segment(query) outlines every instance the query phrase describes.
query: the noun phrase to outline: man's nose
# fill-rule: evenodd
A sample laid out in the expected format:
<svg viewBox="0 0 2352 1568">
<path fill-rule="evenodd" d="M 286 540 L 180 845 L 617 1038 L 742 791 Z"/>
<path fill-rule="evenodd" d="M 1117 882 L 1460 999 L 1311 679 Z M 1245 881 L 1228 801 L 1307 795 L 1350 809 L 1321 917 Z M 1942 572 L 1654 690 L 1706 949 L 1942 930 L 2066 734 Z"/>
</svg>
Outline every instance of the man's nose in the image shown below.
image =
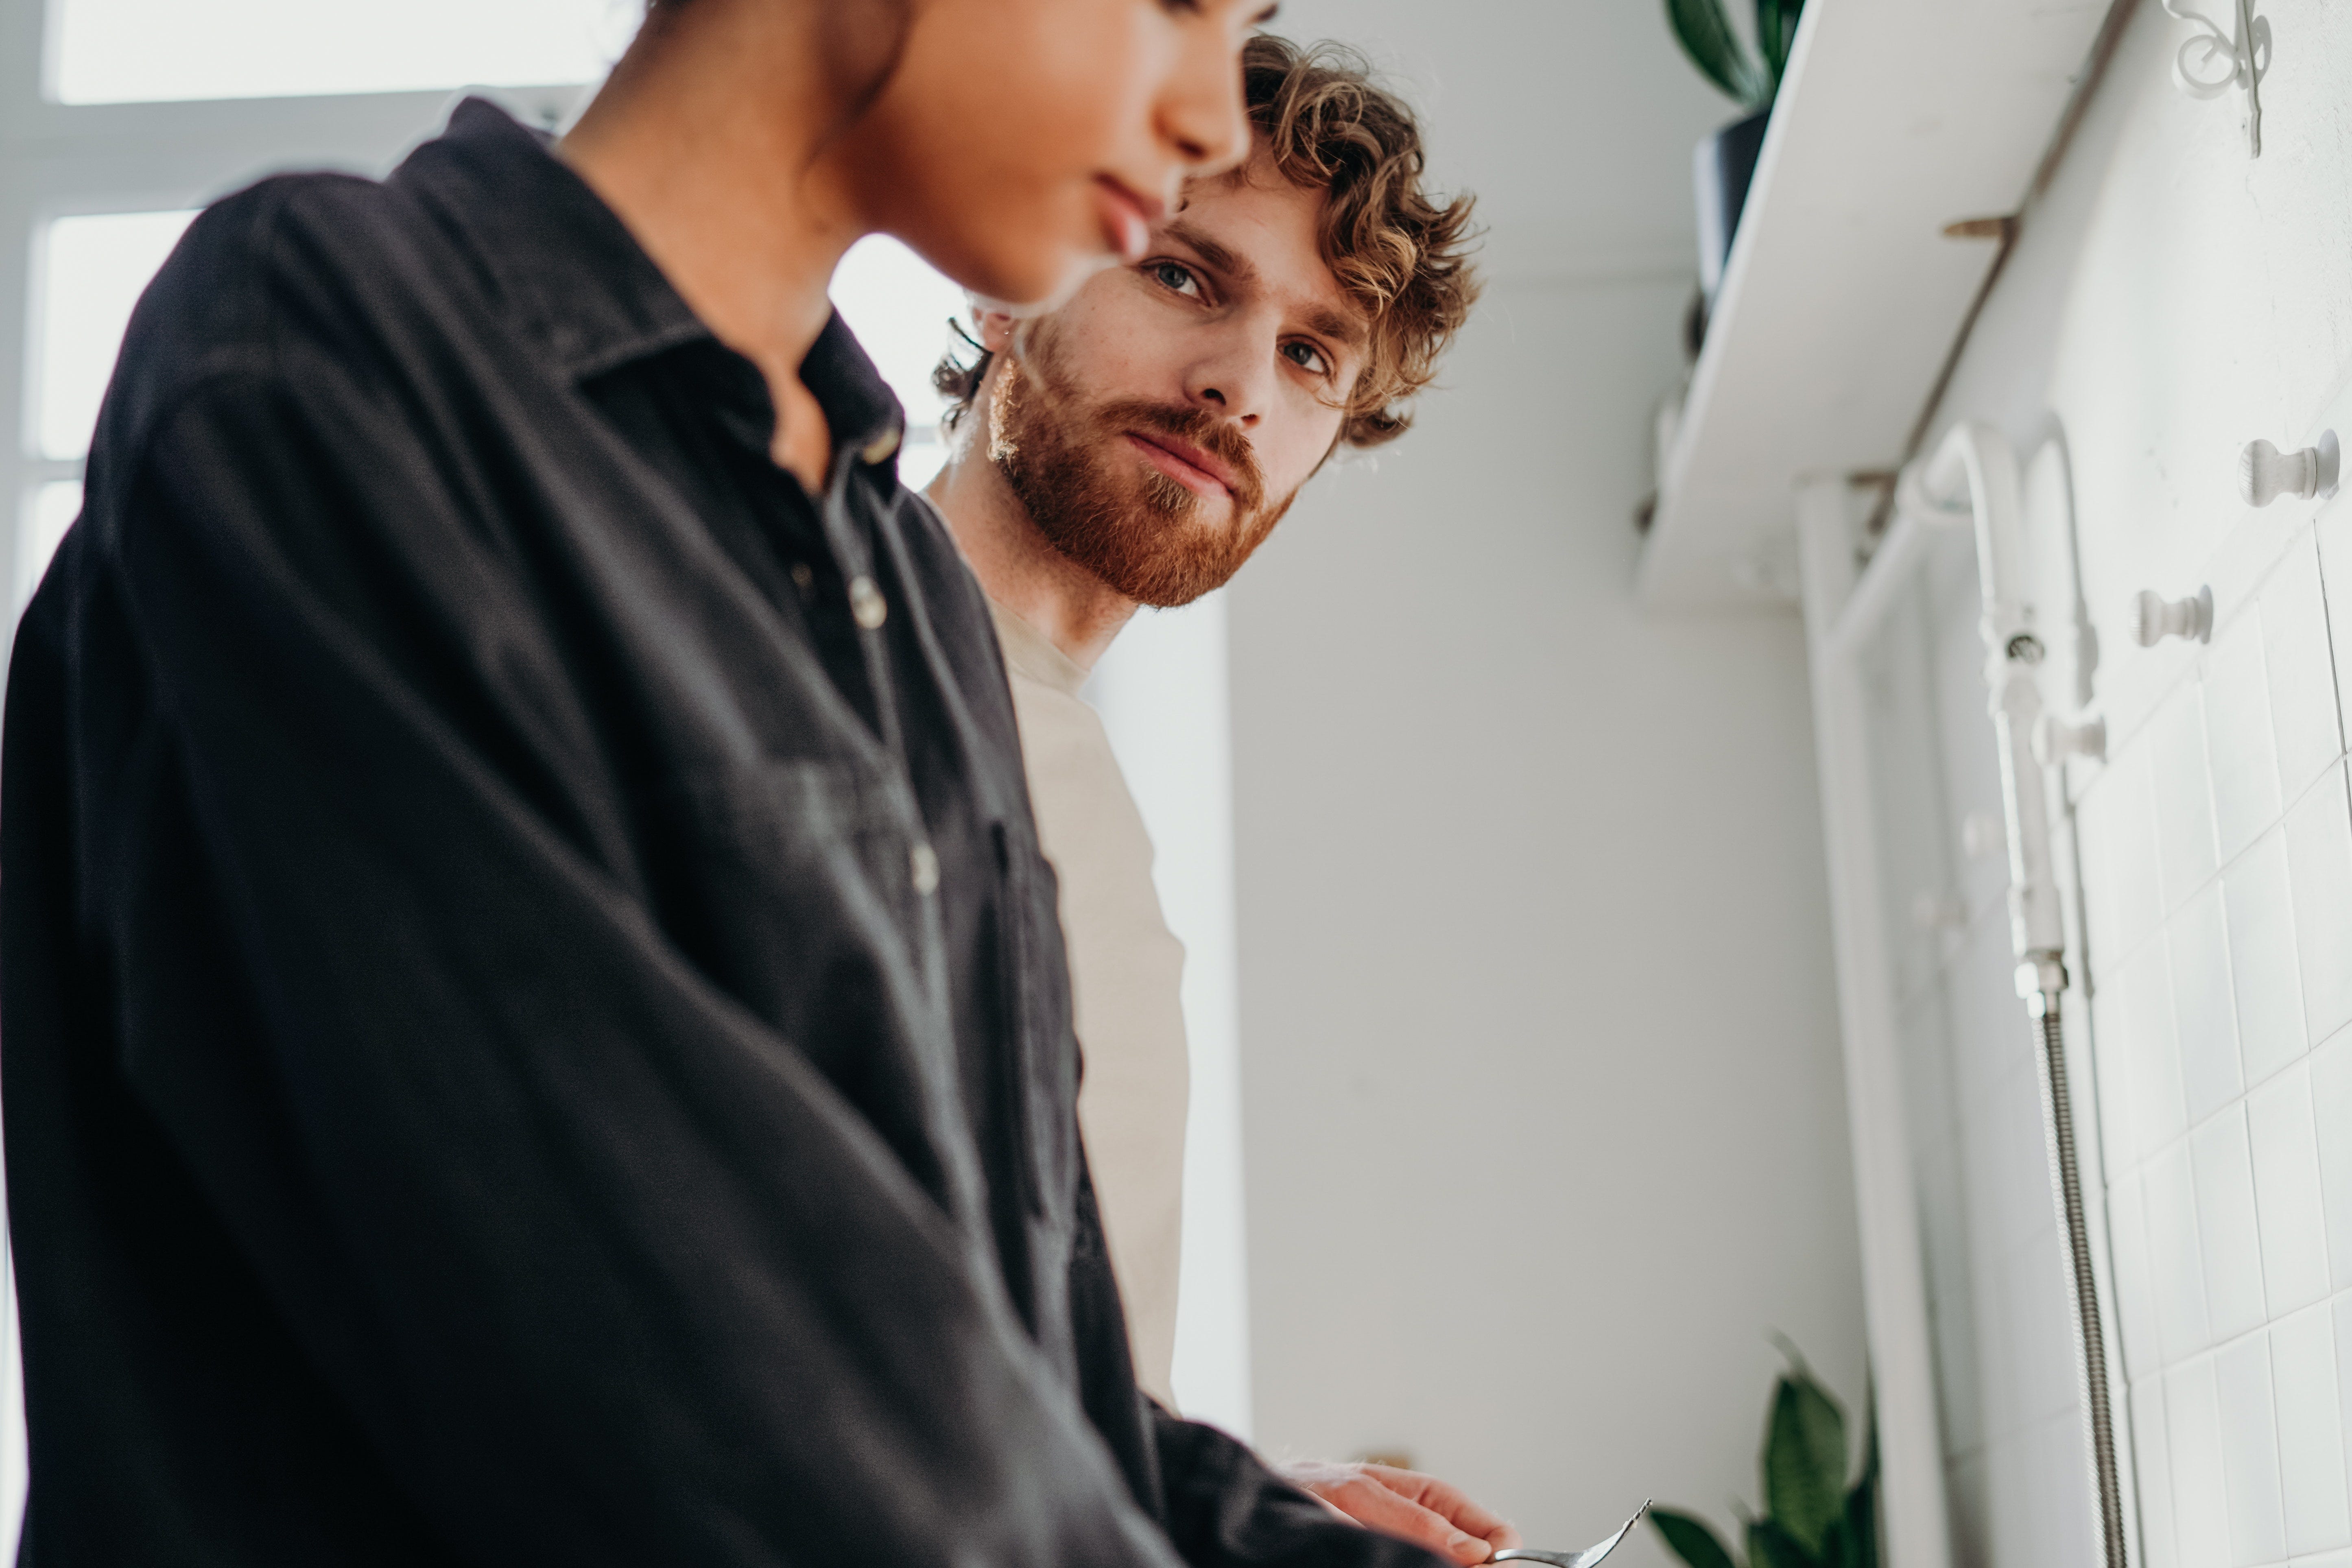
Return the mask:
<svg viewBox="0 0 2352 1568">
<path fill-rule="evenodd" d="M 1195 363 L 1187 378 L 1186 395 L 1195 406 L 1213 407 L 1244 428 L 1254 428 L 1264 416 L 1274 390 L 1275 344 L 1256 333 L 1236 333 L 1235 339 Z"/>
</svg>

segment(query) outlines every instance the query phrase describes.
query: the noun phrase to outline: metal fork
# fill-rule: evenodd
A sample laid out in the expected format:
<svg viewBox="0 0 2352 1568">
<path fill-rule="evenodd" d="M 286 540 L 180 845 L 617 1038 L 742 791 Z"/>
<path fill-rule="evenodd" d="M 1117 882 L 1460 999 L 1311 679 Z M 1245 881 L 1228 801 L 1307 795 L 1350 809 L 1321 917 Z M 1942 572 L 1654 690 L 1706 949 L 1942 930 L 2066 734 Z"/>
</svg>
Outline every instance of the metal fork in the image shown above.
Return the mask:
<svg viewBox="0 0 2352 1568">
<path fill-rule="evenodd" d="M 1491 1562 L 1523 1561 L 1550 1564 L 1555 1568 L 1594 1568 L 1617 1547 L 1651 1506 L 1651 1499 L 1646 1500 L 1615 1532 L 1581 1552 L 1563 1552 L 1521 1548 L 1506 1549 L 1493 1553 Z"/>
</svg>

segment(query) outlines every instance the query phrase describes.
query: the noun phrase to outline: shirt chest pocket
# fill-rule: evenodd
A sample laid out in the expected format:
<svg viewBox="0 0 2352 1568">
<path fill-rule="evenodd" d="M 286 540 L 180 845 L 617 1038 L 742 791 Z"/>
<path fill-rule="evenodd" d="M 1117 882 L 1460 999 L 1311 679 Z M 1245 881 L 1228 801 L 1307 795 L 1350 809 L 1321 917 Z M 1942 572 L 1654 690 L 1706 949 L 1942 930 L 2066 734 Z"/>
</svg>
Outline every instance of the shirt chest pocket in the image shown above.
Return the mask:
<svg viewBox="0 0 2352 1568">
<path fill-rule="evenodd" d="M 938 873 L 908 809 L 842 762 L 764 758 L 759 762 L 693 770 L 677 785 L 683 826 L 674 837 L 677 851 L 662 868 L 664 921 L 695 963 L 752 1011 L 822 1059 L 831 1047 L 915 1024 L 910 1014 L 926 1012 L 923 947 L 936 931 L 920 910 Z"/>
</svg>

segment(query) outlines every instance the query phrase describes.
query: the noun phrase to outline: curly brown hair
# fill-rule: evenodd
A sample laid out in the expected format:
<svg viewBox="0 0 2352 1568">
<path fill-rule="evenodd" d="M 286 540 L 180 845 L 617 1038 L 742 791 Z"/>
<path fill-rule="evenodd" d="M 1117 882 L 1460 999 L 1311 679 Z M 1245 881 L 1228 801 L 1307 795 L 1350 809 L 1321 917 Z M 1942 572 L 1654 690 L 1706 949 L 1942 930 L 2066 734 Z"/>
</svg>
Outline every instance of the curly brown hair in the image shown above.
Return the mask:
<svg viewBox="0 0 2352 1568">
<path fill-rule="evenodd" d="M 1357 448 L 1379 446 L 1402 434 L 1412 423 L 1412 399 L 1433 380 L 1438 362 L 1476 301 L 1480 283 L 1471 259 L 1473 196 L 1437 197 L 1424 189 L 1425 155 L 1420 125 L 1411 107 L 1375 81 L 1370 65 L 1354 50 L 1328 42 L 1304 47 L 1271 35 L 1247 39 L 1242 56 L 1245 102 L 1259 144 L 1250 162 L 1223 179 L 1244 180 L 1262 160 L 1288 183 L 1328 193 L 1321 221 L 1321 252 L 1339 282 L 1370 324 L 1369 352 L 1348 401 L 1339 440 Z M 993 356 L 982 349 L 968 363 L 950 353 L 934 371 L 933 384 L 950 403 L 942 423 L 952 430 L 976 397 Z"/>
</svg>

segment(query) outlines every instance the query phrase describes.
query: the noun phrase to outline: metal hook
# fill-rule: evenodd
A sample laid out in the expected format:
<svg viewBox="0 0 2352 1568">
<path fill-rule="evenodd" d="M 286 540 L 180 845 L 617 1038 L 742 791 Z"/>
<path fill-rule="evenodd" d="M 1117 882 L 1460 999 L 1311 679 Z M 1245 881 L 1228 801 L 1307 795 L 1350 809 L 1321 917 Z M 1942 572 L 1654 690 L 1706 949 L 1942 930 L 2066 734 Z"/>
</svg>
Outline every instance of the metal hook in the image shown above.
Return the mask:
<svg viewBox="0 0 2352 1568">
<path fill-rule="evenodd" d="M 2250 157 L 2260 157 L 2262 111 L 2258 84 L 2270 67 L 2272 34 L 2269 19 L 2253 15 L 2253 0 L 2233 0 L 2234 27 L 2227 31 L 2203 13 L 2186 9 L 2180 0 L 2160 0 L 2166 13 L 2199 30 L 2176 50 L 2173 64 L 2175 86 L 2189 97 L 2201 100 L 2214 99 L 2235 86 L 2245 95 L 2245 122 Z"/>
</svg>

